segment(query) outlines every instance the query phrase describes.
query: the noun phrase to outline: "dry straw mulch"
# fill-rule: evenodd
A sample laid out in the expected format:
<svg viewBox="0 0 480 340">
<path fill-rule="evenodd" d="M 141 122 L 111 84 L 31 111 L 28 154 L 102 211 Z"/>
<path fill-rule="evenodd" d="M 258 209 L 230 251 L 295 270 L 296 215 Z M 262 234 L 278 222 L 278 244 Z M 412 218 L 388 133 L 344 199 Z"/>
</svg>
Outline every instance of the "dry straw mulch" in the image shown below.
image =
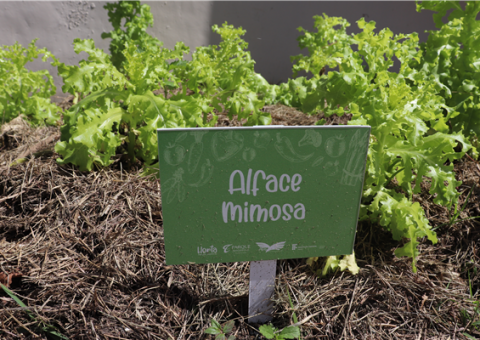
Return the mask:
<svg viewBox="0 0 480 340">
<path fill-rule="evenodd" d="M 28 306 L 26 311 L 0 289 L 0 339 L 48 339 L 41 326 L 50 325 L 71 339 L 214 339 L 204 333 L 212 318 L 220 322 L 235 320 L 235 339 L 262 339 L 257 326 L 247 322 L 249 263 L 165 266 L 160 186 L 156 177 L 142 178 L 139 171 L 125 172 L 117 163 L 107 169 L 85 173 L 57 164 L 53 146 L 59 137 L 59 128 L 32 128 L 18 119 L 0 132 L 0 274 L 0 279 Z M 293 324 L 292 312 L 299 318 L 303 339 L 466 339 L 465 333 L 478 338 L 480 334 L 471 324 L 480 316 L 475 314 L 473 300 L 479 299 L 480 283 L 479 264 L 480 222 L 468 220 L 448 226 L 449 212 L 445 208 L 434 205 L 427 191 L 413 197 L 422 204 L 433 226 L 437 227 L 439 242 L 432 246 L 427 240 L 422 244 L 417 273 L 413 273 L 408 260 L 394 257 L 393 250 L 402 245 L 392 240 L 389 233 L 367 223 L 360 223 L 355 247 L 360 273 L 356 276 L 338 272 L 320 280 L 303 259 L 278 261 L 273 323 L 278 329 Z M 479 163 L 466 158 L 455 165 L 458 178 L 463 181 L 461 204 L 475 185 L 461 218 L 480 215 Z M 309 117 L 280 105 L 264 108 L 272 113 L 275 124 L 306 125 L 315 123 L 319 116 Z M 221 116 L 218 124 L 235 126 L 239 123 Z M 344 124 L 346 118 L 327 119 L 327 124 Z M 294 310 L 290 308 L 287 291 L 291 294 Z"/>
</svg>

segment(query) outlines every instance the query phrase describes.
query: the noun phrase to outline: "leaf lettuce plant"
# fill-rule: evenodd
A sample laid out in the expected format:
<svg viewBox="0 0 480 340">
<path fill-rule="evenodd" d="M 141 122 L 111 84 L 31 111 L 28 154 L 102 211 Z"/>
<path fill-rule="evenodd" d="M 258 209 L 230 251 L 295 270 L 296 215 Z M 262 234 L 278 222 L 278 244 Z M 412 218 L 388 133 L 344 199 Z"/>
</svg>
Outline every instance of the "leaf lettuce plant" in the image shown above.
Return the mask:
<svg viewBox="0 0 480 340">
<path fill-rule="evenodd" d="M 449 107 L 442 96 L 438 95 L 442 87 L 436 80 L 434 75 L 411 66 L 411 59 L 421 61 L 423 56 L 416 33 L 395 35 L 387 28 L 375 33 L 375 21 L 366 22 L 363 18 L 356 23 L 362 31 L 358 34 L 346 35 L 347 23 L 341 18 L 330 18 L 324 14 L 323 18 L 316 17 L 315 26 L 318 32 L 310 33 L 303 30 L 304 36 L 299 38 L 302 47 L 307 47 L 311 55 L 294 57 L 294 71 L 304 70 L 314 73 L 312 78 L 303 77 L 290 80 L 276 89 L 279 101 L 297 107 L 306 113 L 312 114 L 322 110 L 326 115 L 352 113 L 352 118 L 348 125 L 371 125 L 371 137 L 367 160 L 367 173 L 365 179 L 360 216 L 360 220 L 369 220 L 380 225 L 391 232 L 395 240 L 407 239 L 404 245 L 396 250 L 395 255 L 412 257 L 412 267 L 415 272 L 419 239 L 426 237 L 435 244 L 438 240 L 419 203 L 413 201 L 413 195 L 421 192 L 422 185 L 427 185 L 435 203 L 450 207 L 460 197 L 456 188 L 461 184 L 454 178 L 453 161 L 461 158 L 472 147 L 461 132 L 451 134 L 447 122 L 458 113 L 453 108 Z M 394 56 L 400 63 L 400 70 L 394 73 L 389 70 L 394 64 Z M 320 75 L 320 69 L 325 66 L 333 69 L 326 74 Z M 457 144 L 461 148 L 456 151 Z M 339 31 L 335 32 L 336 25 Z M 357 50 L 351 48 L 355 45 Z"/>
<path fill-rule="evenodd" d="M 462 132 L 465 136 L 476 138 L 480 135 L 480 22 L 477 18 L 480 11 L 480 2 L 474 1 L 466 1 L 463 5 L 458 1 L 423 1 L 417 3 L 417 11 L 427 10 L 434 11 L 433 17 L 438 30 L 429 31 L 428 40 L 419 46 L 423 54 L 423 58 L 411 61 L 412 67 L 426 74 L 432 75 L 439 86 L 441 96 L 445 98 L 446 105 L 455 109 L 455 115 L 451 115 L 449 121 L 450 131 L 454 133 Z M 450 11 L 446 24 L 442 20 L 448 11 Z"/>
<path fill-rule="evenodd" d="M 37 125 L 42 123 L 51 125 L 55 125 L 60 118 L 61 109 L 56 105 L 50 102 L 50 98 L 57 92 L 52 77 L 47 70 L 31 71 L 25 67 L 26 64 L 36 59 L 43 53 L 42 60 L 44 62 L 51 58 L 55 64 L 56 58 L 46 48 L 38 49 L 36 45 L 36 38 L 26 48 L 22 46 L 17 42 L 13 45 L 9 46 L 3 45 L 0 50 L 0 125 L 8 122 L 23 113 L 31 123 Z"/>
<path fill-rule="evenodd" d="M 270 114 L 261 111 L 266 102 L 272 102 L 277 96 L 264 78 L 254 72 L 254 63 L 247 49 L 248 45 L 241 37 L 246 32 L 241 28 L 235 28 L 227 23 L 211 28 L 222 37 L 219 46 L 198 47 L 192 55 L 192 61 L 184 61 L 184 55 L 189 53 L 189 48 L 179 41 L 172 50 L 166 48 L 143 29 L 153 22 L 149 8 L 134 2 L 128 4 L 118 3 L 106 6 L 109 11 L 109 16 L 116 33 L 103 36 L 112 38 L 112 57 L 95 47 L 93 40 L 74 39 L 75 53 L 85 52 L 89 55 L 76 66 L 55 62 L 64 81 L 63 91 L 75 95 L 75 104 L 64 115 L 64 124 L 61 128 L 61 139 L 54 148 L 61 157 L 57 161 L 61 164 L 72 163 L 82 171 L 91 171 L 95 166 L 102 167 L 112 164 L 119 157 L 126 157 L 130 165 L 140 161 L 147 167 L 154 165 L 157 160 L 157 144 L 156 129 L 161 128 L 214 126 L 217 118 L 214 110 L 220 111 L 227 110 L 231 119 L 234 114 L 248 125 L 266 125 L 271 123 Z M 125 19 L 125 31 L 118 25 Z"/>
</svg>

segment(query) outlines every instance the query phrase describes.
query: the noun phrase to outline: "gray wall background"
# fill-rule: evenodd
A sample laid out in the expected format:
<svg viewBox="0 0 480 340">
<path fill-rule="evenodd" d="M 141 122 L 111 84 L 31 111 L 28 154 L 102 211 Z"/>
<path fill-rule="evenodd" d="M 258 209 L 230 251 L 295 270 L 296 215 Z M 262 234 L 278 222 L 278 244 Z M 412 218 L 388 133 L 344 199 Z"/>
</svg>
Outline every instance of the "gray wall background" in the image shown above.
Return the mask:
<svg viewBox="0 0 480 340">
<path fill-rule="evenodd" d="M 158 1 L 142 1 L 150 6 L 155 22 L 148 32 L 162 41 L 165 47 L 172 48 L 177 41 L 182 41 L 193 50 L 198 46 L 218 44 L 220 38 L 210 30 L 213 24 L 221 25 L 225 21 L 237 27 L 242 26 L 247 32 L 244 38 L 249 44 L 249 49 L 256 64 L 255 71 L 261 73 L 271 84 L 285 81 L 292 75 L 290 57 L 302 53 L 297 44 L 298 26 L 313 31 L 313 16 L 325 13 L 330 16 L 342 16 L 351 23 L 347 33 L 355 33 L 360 32 L 355 22 L 362 17 L 376 21 L 378 30 L 388 27 L 395 33 L 419 33 L 420 41 L 425 41 L 428 35 L 425 31 L 435 29 L 431 12 L 416 13 L 414 1 Z M 76 64 L 88 56 L 83 53 L 77 55 L 73 50 L 73 38 L 93 38 L 96 45 L 108 53 L 109 41 L 101 39 L 102 32 L 109 32 L 111 28 L 106 10 L 102 7 L 108 2 L 102 1 L 0 1 L 0 45 L 12 45 L 17 41 L 26 47 L 34 38 L 38 38 L 37 47 L 45 47 L 66 64 Z M 57 93 L 61 94 L 62 79 L 57 76 L 57 70 L 46 63 L 35 61 L 28 66 L 33 70 L 48 69 L 54 78 L 57 86 Z"/>
</svg>

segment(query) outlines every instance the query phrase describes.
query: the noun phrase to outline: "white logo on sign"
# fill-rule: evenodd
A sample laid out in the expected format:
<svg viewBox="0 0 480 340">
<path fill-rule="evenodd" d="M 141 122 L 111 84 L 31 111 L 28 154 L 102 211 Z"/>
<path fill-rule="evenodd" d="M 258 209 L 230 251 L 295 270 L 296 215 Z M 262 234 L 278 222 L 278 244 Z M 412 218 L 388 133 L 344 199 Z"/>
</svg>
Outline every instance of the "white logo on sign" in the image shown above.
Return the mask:
<svg viewBox="0 0 480 340">
<path fill-rule="evenodd" d="M 223 247 L 224 253 L 228 253 L 229 251 L 229 249 L 228 249 L 231 245 L 232 244 L 228 244 L 224 246 Z"/>
<path fill-rule="evenodd" d="M 232 247 L 232 251 L 235 252 L 248 252 L 250 248 L 250 245 L 233 245 Z"/>
<path fill-rule="evenodd" d="M 292 250 L 306 250 L 310 248 L 317 248 L 317 245 L 304 245 L 292 244 Z M 323 249 L 324 247 L 325 246 L 320 246 L 319 249 Z"/>
<path fill-rule="evenodd" d="M 200 255 L 215 255 L 217 253 L 217 249 L 212 245 L 211 244 L 210 248 L 197 247 L 197 253 Z"/>
<path fill-rule="evenodd" d="M 255 243 L 260 247 L 260 251 L 264 251 L 265 250 L 267 252 L 274 250 L 282 250 L 286 242 L 284 240 L 283 242 L 279 242 L 270 246 L 268 244 L 264 243 Z"/>
</svg>

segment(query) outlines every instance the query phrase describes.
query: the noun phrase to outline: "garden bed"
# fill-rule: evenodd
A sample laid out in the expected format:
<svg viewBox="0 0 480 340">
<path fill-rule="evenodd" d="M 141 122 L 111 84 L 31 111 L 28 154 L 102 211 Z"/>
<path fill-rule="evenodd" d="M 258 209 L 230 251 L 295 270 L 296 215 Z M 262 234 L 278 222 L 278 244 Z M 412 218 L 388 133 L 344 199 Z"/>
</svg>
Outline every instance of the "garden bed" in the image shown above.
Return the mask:
<svg viewBox="0 0 480 340">
<path fill-rule="evenodd" d="M 235 325 L 232 334 L 238 339 L 262 339 L 257 326 L 247 323 L 248 305 L 249 263 L 165 266 L 160 184 L 154 176 L 142 177 L 140 168 L 124 171 L 121 156 L 108 168 L 85 173 L 56 163 L 57 154 L 52 150 L 61 135 L 57 127 L 31 127 L 18 118 L 3 127 L 0 139 L 0 282 L 7 285 L 28 307 L 23 309 L 7 294 L 0 290 L 0 338 L 46 338 L 53 336 L 47 325 L 56 327 L 58 332 L 71 339 L 214 339 L 204 332 L 214 319 L 221 323 L 234 319 Z M 440 241 L 433 246 L 427 239 L 421 244 L 416 273 L 412 272 L 411 259 L 394 257 L 393 251 L 403 243 L 392 240 L 391 234 L 365 222 L 359 223 L 354 252 L 361 272 L 354 276 L 346 272 L 337 272 L 324 278 L 317 278 L 316 269 L 307 265 L 305 259 L 279 260 L 277 266 L 273 324 L 280 329 L 292 324 L 294 311 L 300 323 L 302 339 L 434 339 L 479 338 L 480 332 L 472 325 L 480 316 L 473 302 L 479 298 L 480 274 L 478 270 L 480 241 L 480 221 L 466 220 L 449 225 L 450 215 L 448 209 L 434 204 L 425 187 L 422 192 L 414 195 L 413 201 L 421 204 Z M 456 178 L 464 183 L 459 188 L 461 206 L 471 193 L 459 219 L 480 215 L 480 165 L 466 156 L 455 164 Z M 273 124 L 290 125 L 311 125 L 323 117 L 305 115 L 288 107 L 277 105 L 263 108 L 272 114 Z M 349 116 L 327 118 L 327 124 L 345 124 Z M 218 126 L 240 125 L 220 114 Z M 290 306 L 287 292 L 291 294 L 294 310 Z"/>
</svg>

